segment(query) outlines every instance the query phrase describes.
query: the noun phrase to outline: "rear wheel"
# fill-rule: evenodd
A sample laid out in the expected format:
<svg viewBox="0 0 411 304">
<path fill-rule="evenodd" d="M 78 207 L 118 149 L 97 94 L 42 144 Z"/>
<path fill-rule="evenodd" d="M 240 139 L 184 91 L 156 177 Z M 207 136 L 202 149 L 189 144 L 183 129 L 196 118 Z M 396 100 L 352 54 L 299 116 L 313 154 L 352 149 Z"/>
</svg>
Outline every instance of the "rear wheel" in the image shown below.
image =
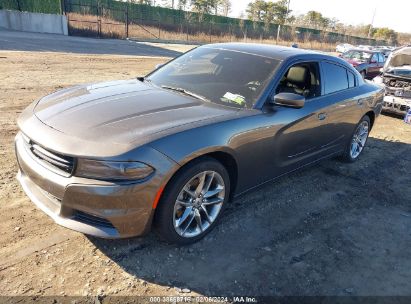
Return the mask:
<svg viewBox="0 0 411 304">
<path fill-rule="evenodd" d="M 357 160 L 362 152 L 366 144 L 371 126 L 370 119 L 366 114 L 361 120 L 357 126 L 342 156 L 342 159 L 347 162 L 353 162 Z"/>
<path fill-rule="evenodd" d="M 167 186 L 159 204 L 155 219 L 155 224 L 158 231 L 163 238 L 168 242 L 183 245 L 194 243 L 202 238 L 214 228 L 222 212 L 229 197 L 230 185 L 229 176 L 224 166 L 216 160 L 207 157 L 194 161 L 185 167 L 174 176 Z"/>
</svg>

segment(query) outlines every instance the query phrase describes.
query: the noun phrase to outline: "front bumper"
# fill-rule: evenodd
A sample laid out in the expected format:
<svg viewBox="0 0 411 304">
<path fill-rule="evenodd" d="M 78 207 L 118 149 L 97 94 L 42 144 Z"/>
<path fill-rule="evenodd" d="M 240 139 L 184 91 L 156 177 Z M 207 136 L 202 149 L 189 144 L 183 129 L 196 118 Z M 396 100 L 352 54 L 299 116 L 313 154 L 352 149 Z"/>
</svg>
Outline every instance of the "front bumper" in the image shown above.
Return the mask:
<svg viewBox="0 0 411 304">
<path fill-rule="evenodd" d="M 104 238 L 122 238 L 142 235 L 150 230 L 152 218 L 154 213 L 153 204 L 157 193 L 162 186 L 165 178 L 164 172 L 170 172 L 176 164 L 169 160 L 163 155 L 155 150 L 151 151 L 152 157 L 162 159 L 158 165 L 162 168 L 153 176 L 143 182 L 125 183 L 115 183 L 71 176 L 67 177 L 58 174 L 45 167 L 36 159 L 28 148 L 20 132 L 15 138 L 16 153 L 19 169 L 17 177 L 24 191 L 33 202 L 59 225 L 87 234 Z"/>
<path fill-rule="evenodd" d="M 388 95 L 384 96 L 384 101 L 382 111 L 405 116 L 408 111 L 410 110 L 411 106 L 411 99 L 394 96 Z"/>
</svg>

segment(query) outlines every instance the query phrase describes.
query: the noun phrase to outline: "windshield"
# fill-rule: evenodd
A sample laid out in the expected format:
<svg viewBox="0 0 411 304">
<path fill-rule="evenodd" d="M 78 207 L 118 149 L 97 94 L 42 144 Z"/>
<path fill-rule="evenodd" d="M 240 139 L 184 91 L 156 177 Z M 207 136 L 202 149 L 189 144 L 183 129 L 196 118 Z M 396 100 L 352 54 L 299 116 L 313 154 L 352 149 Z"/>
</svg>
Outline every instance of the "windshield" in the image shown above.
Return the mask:
<svg viewBox="0 0 411 304">
<path fill-rule="evenodd" d="M 274 59 L 256 55 L 235 51 L 217 49 L 204 46 L 189 52 L 174 60 L 168 64 L 155 71 L 147 77 L 148 81 L 160 87 L 196 97 L 197 96 L 214 103 L 240 108 L 252 108 L 263 92 L 280 62 Z"/>
<path fill-rule="evenodd" d="M 343 54 L 342 57 L 346 59 L 349 59 L 360 62 L 365 62 L 369 60 L 372 55 L 372 53 L 356 50 L 352 50 Z"/>
</svg>

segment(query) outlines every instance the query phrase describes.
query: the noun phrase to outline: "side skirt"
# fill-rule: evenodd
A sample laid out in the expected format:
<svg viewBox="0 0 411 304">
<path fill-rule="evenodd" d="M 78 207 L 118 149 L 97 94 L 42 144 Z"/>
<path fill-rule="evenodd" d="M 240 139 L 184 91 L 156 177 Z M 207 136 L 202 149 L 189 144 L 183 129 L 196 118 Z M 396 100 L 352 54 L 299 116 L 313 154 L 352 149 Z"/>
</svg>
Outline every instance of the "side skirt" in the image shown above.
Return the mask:
<svg viewBox="0 0 411 304">
<path fill-rule="evenodd" d="M 268 180 L 261 183 L 246 190 L 234 195 L 233 198 L 237 198 L 241 196 L 266 184 L 274 181 L 284 176 L 294 172 L 302 169 L 306 167 L 311 166 L 326 159 L 329 159 L 343 153 L 343 150 L 339 150 L 328 155 L 322 157 L 318 159 L 303 165 L 299 167 L 284 173 L 280 175 Z"/>
</svg>

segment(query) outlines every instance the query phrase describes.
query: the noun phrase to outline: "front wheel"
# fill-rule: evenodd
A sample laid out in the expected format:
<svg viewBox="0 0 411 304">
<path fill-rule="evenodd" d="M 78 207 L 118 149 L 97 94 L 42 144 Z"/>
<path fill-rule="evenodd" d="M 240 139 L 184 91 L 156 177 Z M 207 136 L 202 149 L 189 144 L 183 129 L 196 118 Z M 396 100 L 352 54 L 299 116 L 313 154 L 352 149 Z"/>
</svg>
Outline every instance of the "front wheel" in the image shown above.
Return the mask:
<svg viewBox="0 0 411 304">
<path fill-rule="evenodd" d="M 342 159 L 347 162 L 353 162 L 357 160 L 362 152 L 366 144 L 371 126 L 370 119 L 366 114 L 361 120 L 358 124 L 342 156 Z"/>
<path fill-rule="evenodd" d="M 204 237 L 216 224 L 229 198 L 230 186 L 229 176 L 224 166 L 217 161 L 211 158 L 203 158 L 192 162 L 178 172 L 171 180 L 167 186 L 161 199 L 155 218 L 155 226 L 160 234 L 166 241 L 180 245 L 185 245 L 193 243 Z"/>
</svg>

